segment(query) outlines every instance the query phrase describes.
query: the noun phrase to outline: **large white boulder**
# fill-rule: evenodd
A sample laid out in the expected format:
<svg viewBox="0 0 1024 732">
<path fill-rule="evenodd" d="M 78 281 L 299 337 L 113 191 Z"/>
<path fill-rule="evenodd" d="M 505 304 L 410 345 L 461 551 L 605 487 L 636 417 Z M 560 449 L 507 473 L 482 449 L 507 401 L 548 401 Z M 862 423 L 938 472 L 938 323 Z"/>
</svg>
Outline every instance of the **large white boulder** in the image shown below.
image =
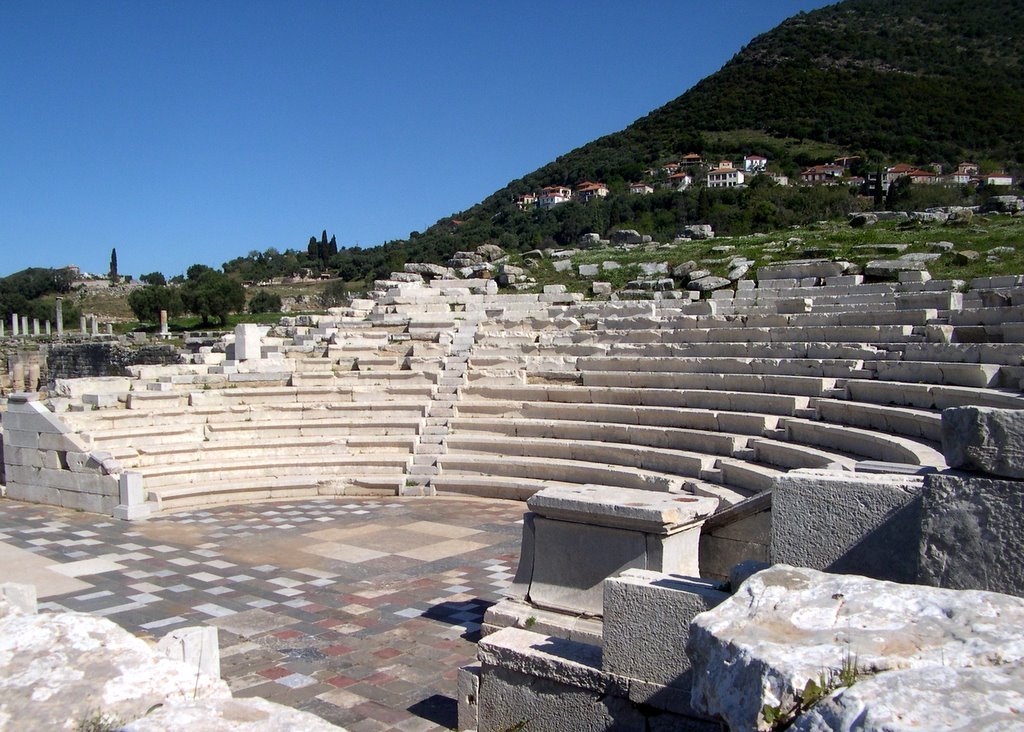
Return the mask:
<svg viewBox="0 0 1024 732">
<path fill-rule="evenodd" d="M 899 714 L 927 703 L 926 687 L 919 696 L 885 679 L 886 672 L 1003 667 L 1011 678 L 998 687 L 1013 689 L 1012 694 L 1024 693 L 1016 667 L 1024 660 L 1024 599 L 981 591 L 959 591 L 886 582 L 853 575 L 836 575 L 778 564 L 748 578 L 731 598 L 693 620 L 687 647 L 694 669 L 692 703 L 699 712 L 722 717 L 732 729 L 770 729 L 763 713 L 766 706 L 790 711 L 801 697 L 809 682 L 836 675 L 845 667 L 856 671 L 857 679 L 847 694 L 870 679 L 877 683 L 878 697 L 866 696 L 873 715 Z M 986 710 L 981 704 L 974 715 L 981 717 Z"/>
<path fill-rule="evenodd" d="M 227 684 L 218 678 L 200 674 L 193 667 L 159 656 L 148 644 L 106 619 L 77 613 L 9 614 L 0 622 L 0 728 L 72 729 L 97 714 L 124 719 L 141 718 L 154 704 L 177 700 L 200 700 L 210 698 L 229 698 L 231 694 Z"/>
</svg>

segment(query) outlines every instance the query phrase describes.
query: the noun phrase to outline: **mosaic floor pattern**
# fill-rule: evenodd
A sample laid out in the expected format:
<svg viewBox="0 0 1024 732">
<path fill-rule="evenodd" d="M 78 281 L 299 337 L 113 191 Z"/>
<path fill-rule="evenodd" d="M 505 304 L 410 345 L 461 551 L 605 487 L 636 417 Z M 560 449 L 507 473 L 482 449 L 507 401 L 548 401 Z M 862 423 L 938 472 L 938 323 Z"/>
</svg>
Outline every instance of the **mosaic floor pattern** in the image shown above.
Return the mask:
<svg viewBox="0 0 1024 732">
<path fill-rule="evenodd" d="M 483 613 L 512 579 L 518 557 L 524 503 L 438 496 L 430 499 L 370 499 L 314 500 L 223 507 L 166 515 L 143 522 L 125 523 L 100 516 L 0 500 L 0 581 L 33 581 L 40 589 L 40 610 L 70 610 L 106 616 L 136 634 L 158 638 L 176 627 L 203 624 L 219 627 L 222 674 L 237 696 L 258 696 L 314 713 L 353 731 L 446 729 L 456 726 L 456 670 L 473 659 Z"/>
</svg>

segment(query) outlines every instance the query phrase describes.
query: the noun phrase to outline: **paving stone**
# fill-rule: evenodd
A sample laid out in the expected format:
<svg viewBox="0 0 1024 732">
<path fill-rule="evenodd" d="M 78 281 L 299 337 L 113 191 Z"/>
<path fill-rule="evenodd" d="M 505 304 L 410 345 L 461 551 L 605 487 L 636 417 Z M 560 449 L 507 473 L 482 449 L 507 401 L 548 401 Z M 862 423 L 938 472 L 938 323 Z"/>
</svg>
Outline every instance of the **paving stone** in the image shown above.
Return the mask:
<svg viewBox="0 0 1024 732">
<path fill-rule="evenodd" d="M 48 562 L 35 572 L 77 580 L 68 592 L 48 595 L 42 605 L 105 616 L 137 635 L 157 638 L 189 624 L 218 626 L 224 679 L 238 697 L 261 697 L 309 712 L 348 729 L 444 730 L 455 725 L 456 669 L 473 660 L 483 614 L 510 584 L 518 557 L 523 506 L 512 502 L 440 497 L 427 502 L 400 498 L 347 498 L 217 508 L 170 514 L 135 523 L 97 521 L 97 515 L 0 499 L 0 549 L 25 552 Z"/>
</svg>

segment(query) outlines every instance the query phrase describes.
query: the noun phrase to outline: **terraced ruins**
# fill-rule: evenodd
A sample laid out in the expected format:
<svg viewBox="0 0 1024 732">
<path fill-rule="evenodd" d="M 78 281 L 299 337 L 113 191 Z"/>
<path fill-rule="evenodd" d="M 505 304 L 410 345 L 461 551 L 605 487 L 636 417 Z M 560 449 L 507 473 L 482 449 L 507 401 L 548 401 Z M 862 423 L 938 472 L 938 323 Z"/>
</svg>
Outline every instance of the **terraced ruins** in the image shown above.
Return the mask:
<svg viewBox="0 0 1024 732">
<path fill-rule="evenodd" d="M 627 609 L 630 592 L 672 585 L 680 597 L 702 597 L 702 610 L 722 603 L 740 588 L 737 568 L 785 562 L 897 581 L 947 585 L 917 554 L 922 520 L 910 528 L 913 562 L 883 526 L 937 475 L 955 475 L 943 409 L 1024 410 L 1024 276 L 984 277 L 965 283 L 932 279 L 918 267 L 894 281 L 869 283 L 838 261 L 811 260 L 766 266 L 736 289 L 650 300 L 589 301 L 556 285 L 539 294 L 497 294 L 492 280 L 426 280 L 405 272 L 379 283 L 371 297 L 321 316 L 297 316 L 269 330 L 250 324 L 174 366 L 130 366 L 131 376 L 69 382 L 47 408 L 31 394 L 11 394 L 3 420 L 6 499 L 59 506 L 157 526 L 178 516 L 223 516 L 209 511 L 216 506 L 331 505 L 415 506 L 445 519 L 449 498 L 488 499 L 487 506 L 530 500 L 517 577 L 496 587 L 507 599 L 477 603 L 473 623 L 482 621 L 481 664 L 461 679 L 459 728 L 504 729 L 519 715 L 567 714 L 578 694 L 600 694 L 633 711 L 603 712 L 620 721 L 638 713 L 712 729 L 731 711 L 680 702 L 691 682 L 652 674 L 651 659 L 631 669 L 611 650 L 636 620 Z M 524 690 L 544 681 L 560 687 L 563 706 L 553 712 Z M 561 660 L 539 660 L 533 637 L 570 644 Z M 572 662 L 599 680 L 569 687 L 559 664 Z M 852 503 L 838 520 L 823 501 L 838 485 Z M 647 683 L 648 692 L 608 692 L 609 678 Z M 357 533 L 340 542 L 366 557 L 391 555 L 377 546 L 360 546 Z M 685 639 L 692 614 L 681 613 L 673 633 Z M 984 589 L 1019 594 L 1019 589 L 994 579 Z M 899 492 L 900 500 L 864 496 L 875 490 Z M 677 647 L 672 675 L 689 665 Z M 647 598 L 643 613 L 662 600 Z"/>
</svg>

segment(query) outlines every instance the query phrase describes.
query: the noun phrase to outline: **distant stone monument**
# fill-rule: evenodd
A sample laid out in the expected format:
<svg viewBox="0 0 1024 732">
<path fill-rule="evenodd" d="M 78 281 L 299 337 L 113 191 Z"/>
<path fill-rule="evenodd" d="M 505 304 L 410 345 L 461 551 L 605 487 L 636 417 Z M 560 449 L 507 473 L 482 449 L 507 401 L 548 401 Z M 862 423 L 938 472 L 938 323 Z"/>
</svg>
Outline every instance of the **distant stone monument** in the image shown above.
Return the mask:
<svg viewBox="0 0 1024 732">
<path fill-rule="evenodd" d="M 161 338 L 168 338 L 170 334 L 169 335 L 168 318 L 168 314 L 166 310 L 160 310 L 160 332 L 159 334 Z"/>
<path fill-rule="evenodd" d="M 56 313 L 55 317 L 57 338 L 63 338 L 63 299 L 57 297 L 55 307 Z"/>
<path fill-rule="evenodd" d="M 87 321 L 86 316 L 82 315 L 80 318 L 80 331 L 83 336 L 87 335 L 88 332 L 87 327 Z"/>
<path fill-rule="evenodd" d="M 11 314 L 11 333 L 12 337 L 17 337 L 19 334 L 19 317 L 17 313 Z"/>
<path fill-rule="evenodd" d="M 262 337 L 259 326 L 255 324 L 241 324 L 235 327 L 235 361 L 258 360 L 262 357 Z"/>
</svg>

